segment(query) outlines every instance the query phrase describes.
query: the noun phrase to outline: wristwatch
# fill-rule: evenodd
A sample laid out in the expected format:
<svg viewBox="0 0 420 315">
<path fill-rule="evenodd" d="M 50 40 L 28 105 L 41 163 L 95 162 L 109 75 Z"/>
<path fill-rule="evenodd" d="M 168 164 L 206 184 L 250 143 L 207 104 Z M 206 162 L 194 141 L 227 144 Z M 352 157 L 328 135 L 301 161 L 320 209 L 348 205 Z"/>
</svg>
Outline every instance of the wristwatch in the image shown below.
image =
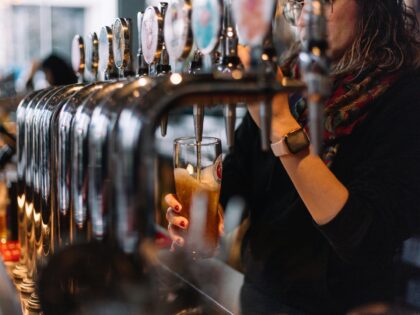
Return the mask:
<svg viewBox="0 0 420 315">
<path fill-rule="evenodd" d="M 310 143 L 309 138 L 307 134 L 304 129 L 305 128 L 300 127 L 300 128 L 294 130 L 288 133 L 284 136 L 277 142 L 271 144 L 272 150 L 275 156 L 279 157 L 292 154 L 295 154 L 309 147 Z"/>
</svg>

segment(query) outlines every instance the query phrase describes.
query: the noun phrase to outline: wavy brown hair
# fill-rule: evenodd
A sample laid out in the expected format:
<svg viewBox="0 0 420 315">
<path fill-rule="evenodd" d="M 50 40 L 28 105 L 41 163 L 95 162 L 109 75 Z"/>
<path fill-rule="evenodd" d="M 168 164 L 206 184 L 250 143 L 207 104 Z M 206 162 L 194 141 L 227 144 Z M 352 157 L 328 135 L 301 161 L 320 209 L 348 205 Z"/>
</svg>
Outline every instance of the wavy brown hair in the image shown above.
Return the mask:
<svg viewBox="0 0 420 315">
<path fill-rule="evenodd" d="M 356 69 L 360 71 L 371 66 L 375 66 L 385 71 L 392 72 L 409 69 L 416 69 L 420 68 L 420 56 L 419 25 L 413 8 L 407 7 L 403 0 L 355 0 L 358 5 L 358 23 L 356 27 L 357 35 L 350 49 L 346 51 L 340 60 L 331 69 L 334 75 L 338 75 L 352 72 Z"/>
<path fill-rule="evenodd" d="M 337 62 L 332 65 L 331 72 L 336 78 L 351 73 L 360 73 L 365 69 L 379 68 L 387 72 L 393 72 L 411 70 L 420 68 L 420 35 L 419 24 L 413 8 L 406 6 L 404 0 L 355 0 L 358 6 L 358 22 L 356 28 L 357 33 L 354 41 L 352 45 Z M 296 60 L 299 44 L 291 49 L 289 56 L 286 60 L 283 68 L 287 74 L 288 68 Z"/>
</svg>

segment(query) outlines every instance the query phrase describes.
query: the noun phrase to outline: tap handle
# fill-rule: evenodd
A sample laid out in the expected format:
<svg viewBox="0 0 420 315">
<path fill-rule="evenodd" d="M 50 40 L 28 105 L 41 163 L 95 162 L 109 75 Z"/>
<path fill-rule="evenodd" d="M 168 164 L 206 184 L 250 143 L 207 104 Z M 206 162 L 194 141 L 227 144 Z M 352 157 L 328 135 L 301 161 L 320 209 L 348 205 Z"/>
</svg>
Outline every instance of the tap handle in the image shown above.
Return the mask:
<svg viewBox="0 0 420 315">
<path fill-rule="evenodd" d="M 144 13 L 142 12 L 138 12 L 137 17 L 138 40 L 138 51 L 137 55 L 138 61 L 138 69 L 137 74 L 140 76 L 145 76 L 149 75 L 149 67 L 144 58 L 142 47 L 141 35 L 142 33 L 141 29 L 142 27 L 142 22 Z"/>
<path fill-rule="evenodd" d="M 330 93 L 329 66 L 329 62 L 326 55 L 327 45 L 327 24 L 325 14 L 323 8 L 324 2 L 320 0 L 309 0 L 304 16 L 305 22 L 308 27 L 308 35 L 306 40 L 303 44 L 303 50 L 299 55 L 299 60 L 303 78 L 307 86 L 309 114 L 309 119 L 310 135 L 313 146 L 316 153 L 320 153 L 322 149 L 324 121 L 323 105 Z"/>
</svg>

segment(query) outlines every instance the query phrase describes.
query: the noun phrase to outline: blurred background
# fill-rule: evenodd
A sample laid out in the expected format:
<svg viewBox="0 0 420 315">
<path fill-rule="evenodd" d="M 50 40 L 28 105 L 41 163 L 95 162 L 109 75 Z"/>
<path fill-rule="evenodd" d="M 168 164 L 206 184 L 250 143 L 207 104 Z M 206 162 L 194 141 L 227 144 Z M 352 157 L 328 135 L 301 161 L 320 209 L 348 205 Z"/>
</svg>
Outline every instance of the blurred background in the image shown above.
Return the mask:
<svg viewBox="0 0 420 315">
<path fill-rule="evenodd" d="M 129 17 L 136 21 L 137 12 L 144 9 L 146 0 L 4 0 L 0 0 L 0 29 L 3 30 L 0 39 L 0 98 L 9 97 L 24 91 L 26 80 L 35 66 L 46 57 L 53 53 L 70 62 L 72 37 L 76 34 L 86 36 L 92 32 L 98 32 L 102 26 L 112 24 L 117 16 Z M 43 88 L 43 78 L 38 77 L 35 81 L 38 85 L 33 88 Z M 133 41 L 133 51 L 137 51 L 137 43 Z M 138 38 L 135 33 L 133 38 Z M 37 75 L 42 76 L 41 71 Z"/>
<path fill-rule="evenodd" d="M 27 78 L 34 74 L 35 89 L 44 87 L 46 83 L 42 72 L 32 73 L 41 60 L 53 53 L 70 62 L 71 46 L 72 39 L 75 34 L 79 34 L 85 37 L 92 32 L 99 32 L 101 26 L 111 25 L 116 17 L 130 17 L 135 24 L 137 12 L 143 9 L 148 5 L 159 1 L 155 0 L 0 0 L 0 28 L 2 32 L 0 39 L 0 98 L 13 96 L 17 93 L 24 92 Z M 411 5 L 420 11 L 420 0 L 406 0 L 407 4 Z M 133 40 L 133 51 L 137 51 L 137 42 Z M 135 26 L 133 39 L 137 38 Z"/>
</svg>

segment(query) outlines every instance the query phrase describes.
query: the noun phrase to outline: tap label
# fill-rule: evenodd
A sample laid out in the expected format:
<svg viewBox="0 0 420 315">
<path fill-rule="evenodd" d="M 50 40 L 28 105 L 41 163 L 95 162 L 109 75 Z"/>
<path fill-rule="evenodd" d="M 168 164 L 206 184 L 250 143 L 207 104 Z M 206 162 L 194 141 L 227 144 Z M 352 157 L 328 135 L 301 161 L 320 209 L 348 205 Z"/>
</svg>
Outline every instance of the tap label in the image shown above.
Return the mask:
<svg viewBox="0 0 420 315">
<path fill-rule="evenodd" d="M 218 42 L 220 36 L 222 15 L 222 11 L 220 3 L 218 0 L 193 0 L 192 18 L 192 30 L 195 43 L 202 54 L 210 54 L 215 48 Z"/>
<path fill-rule="evenodd" d="M 171 59 L 172 60 L 178 60 L 187 57 L 191 49 L 191 29 L 190 25 L 191 23 L 190 18 L 191 10 L 189 5 L 183 0 L 174 0 L 169 6 L 165 16 L 164 27 L 164 35 L 166 48 Z"/>
<path fill-rule="evenodd" d="M 243 44 L 254 46 L 261 45 L 272 23 L 274 7 L 274 2 L 271 0 L 236 0 L 232 2 L 232 13 L 237 26 L 239 41 Z"/>
<path fill-rule="evenodd" d="M 158 49 L 159 41 L 159 28 L 158 17 L 159 11 L 156 7 L 151 6 L 147 7 L 143 16 L 142 24 L 141 29 L 141 42 L 144 59 L 146 63 L 150 64 L 154 62 L 157 58 Z"/>
</svg>

